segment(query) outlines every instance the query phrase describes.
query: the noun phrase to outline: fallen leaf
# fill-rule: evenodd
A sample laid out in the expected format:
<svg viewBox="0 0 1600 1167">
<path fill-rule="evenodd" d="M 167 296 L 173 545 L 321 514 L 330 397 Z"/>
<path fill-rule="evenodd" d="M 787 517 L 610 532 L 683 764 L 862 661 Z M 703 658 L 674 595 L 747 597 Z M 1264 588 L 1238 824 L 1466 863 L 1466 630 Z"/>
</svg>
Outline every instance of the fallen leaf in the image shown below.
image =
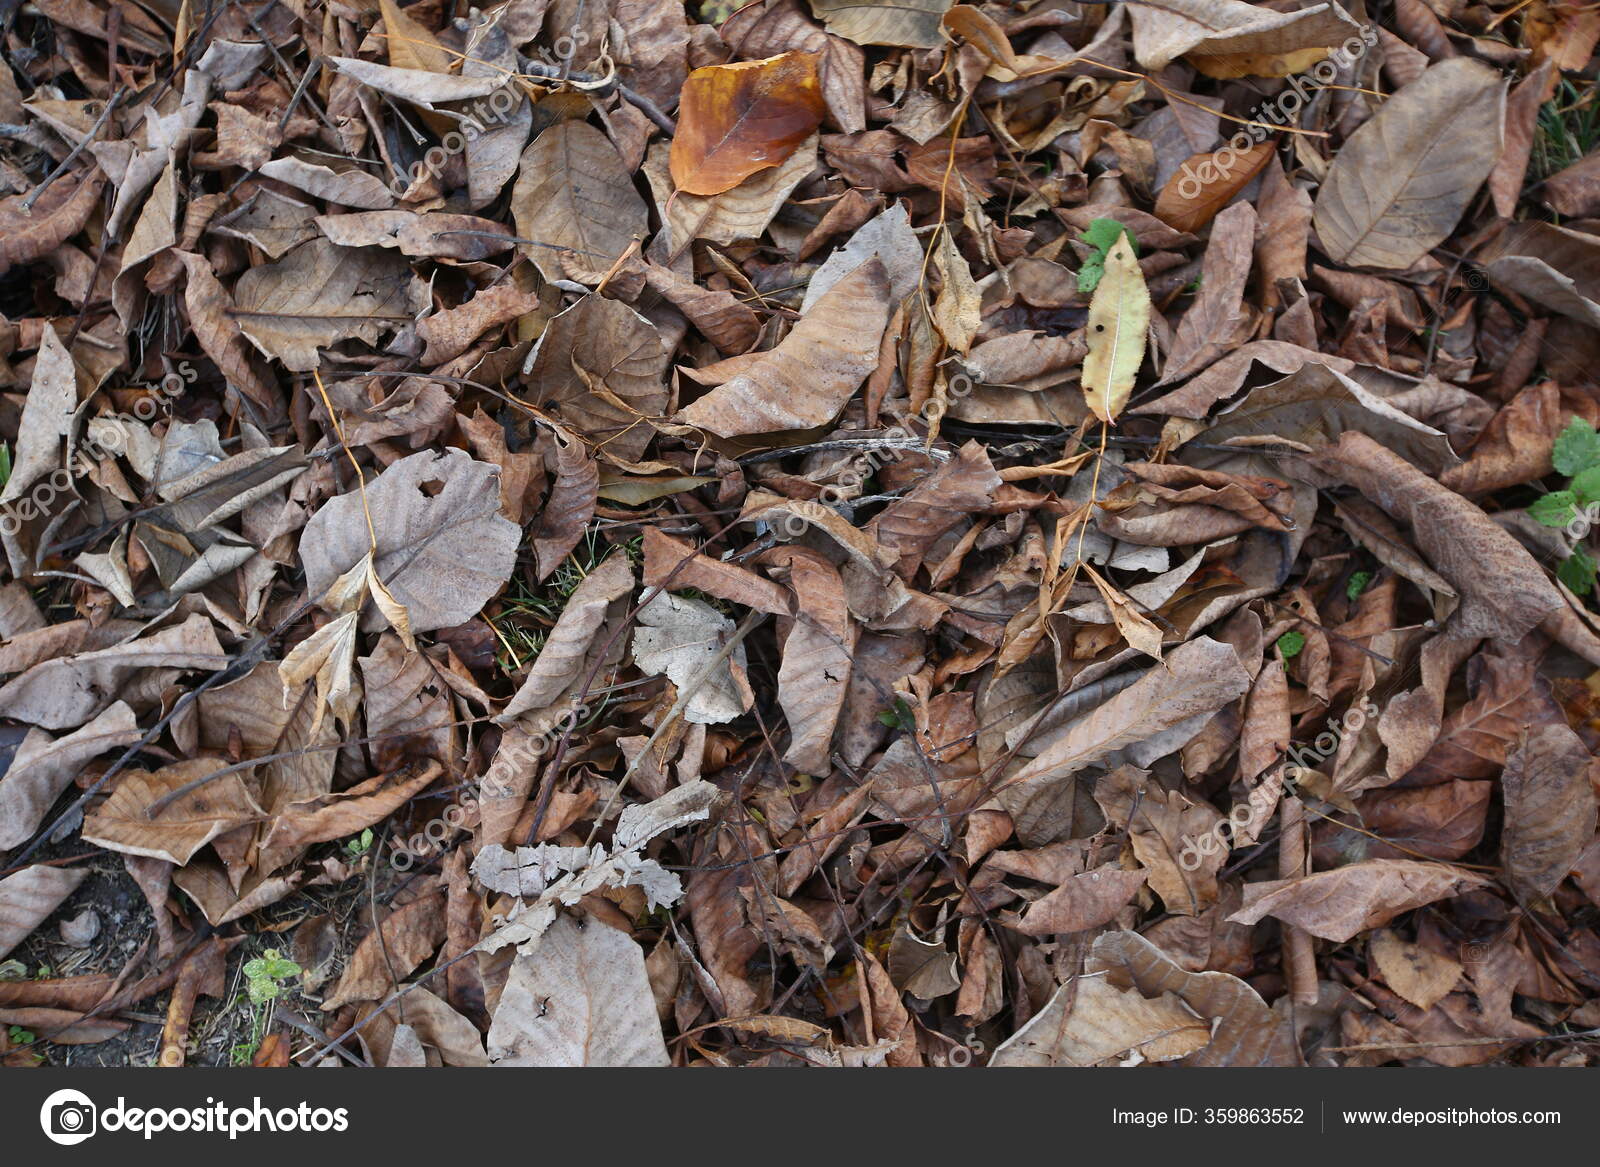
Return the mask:
<svg viewBox="0 0 1600 1167">
<path fill-rule="evenodd" d="M 593 920 L 583 924 L 566 915 L 558 919 L 535 945 L 517 954 L 488 1035 L 489 1058 L 494 1064 L 516 1066 L 664 1066 L 670 1063 L 645 970 L 643 950 L 626 934 Z"/>
<path fill-rule="evenodd" d="M 523 152 L 511 202 L 518 235 L 534 242 L 519 245 L 547 280 L 565 279 L 584 284 L 596 284 L 646 228 L 647 209 L 616 147 L 600 131 L 579 120 L 563 120 L 543 131 Z"/>
<path fill-rule="evenodd" d="M 366 523 L 369 509 L 378 545 L 373 567 L 377 576 L 409 614 L 411 629 L 420 632 L 461 624 L 475 615 L 511 575 L 521 531 L 501 515 L 496 469 L 455 449 L 441 454 L 426 451 L 397 461 L 364 488 L 331 499 L 307 524 L 299 544 L 309 593 L 319 597 L 369 553 L 372 536 Z"/>
<path fill-rule="evenodd" d="M 762 60 L 701 67 L 690 73 L 680 97 L 678 130 L 671 143 L 670 172 L 677 189 L 690 195 L 709 196 L 724 193 L 756 172 L 780 165 L 821 124 L 824 108 L 818 75 L 818 53 L 792 52 Z"/>
<path fill-rule="evenodd" d="M 900 45 L 919 48 L 933 48 L 940 46 L 942 22 L 955 0 L 908 0 L 902 3 L 890 3 L 885 0 L 810 0 L 812 10 L 830 31 L 861 45 Z"/>
<path fill-rule="evenodd" d="M 1115 988 L 1133 987 L 1148 1000 L 1159 1000 L 1171 993 L 1207 1022 L 1212 1034 L 1210 1042 L 1183 1060 L 1187 1066 L 1295 1066 L 1303 1064 L 1290 1025 L 1266 1005 L 1249 985 L 1230 974 L 1214 971 L 1196 973 L 1183 970 L 1161 950 L 1134 932 L 1109 932 L 1097 938 L 1091 951 L 1090 969 L 1104 969 Z"/>
<path fill-rule="evenodd" d="M 1575 866 L 1579 855 L 1594 837 L 1596 819 L 1595 764 L 1589 750 L 1580 738 L 1563 723 L 1528 726 L 1525 737 L 1507 757 L 1502 780 L 1506 816 L 1501 837 L 1501 857 L 1511 889 L 1524 901 L 1550 896 Z"/>
<path fill-rule="evenodd" d="M 1125 235 L 1119 235 L 1106 257 L 1104 273 L 1091 298 L 1087 325 L 1088 352 L 1083 360 L 1082 377 L 1085 399 L 1091 411 L 1104 422 L 1113 422 L 1126 404 L 1143 361 L 1151 309 L 1150 294 Z"/>
<path fill-rule="evenodd" d="M 1443 864 L 1404 860 L 1370 860 L 1300 878 L 1246 884 L 1243 907 L 1228 918 L 1249 925 L 1269 914 L 1323 939 L 1344 943 L 1366 929 L 1379 927 L 1405 912 L 1484 884 L 1488 881 L 1467 871 Z"/>
<path fill-rule="evenodd" d="M 1228 145 L 1217 151 L 1197 154 L 1189 158 L 1167 182 L 1159 193 L 1155 205 L 1155 214 L 1179 231 L 1196 232 L 1210 221 L 1265 168 L 1276 152 L 1277 143 L 1271 139 L 1254 143 L 1241 154 Z M 1225 151 L 1227 156 L 1226 165 L 1221 159 Z"/>
<path fill-rule="evenodd" d="M 873 258 L 832 287 L 777 347 L 765 353 L 752 366 L 681 410 L 675 419 L 725 437 L 805 429 L 826 424 L 838 414 L 877 362 L 879 342 L 888 320 L 887 275 L 881 261 Z"/>
<path fill-rule="evenodd" d="M 27 841 L 42 822 L 57 798 L 90 759 L 138 740 L 142 736 L 131 708 L 119 701 L 77 730 L 54 739 L 40 729 L 31 729 L 18 747 L 4 775 L 0 777 L 0 852 L 15 849 Z"/>
<path fill-rule="evenodd" d="M 411 271 L 404 261 L 379 248 L 346 249 L 317 238 L 294 249 L 280 262 L 249 269 L 236 284 L 234 316 L 245 336 L 264 354 L 282 361 L 291 371 L 308 372 L 318 366 L 320 349 L 353 338 L 375 345 L 380 336 L 414 320 L 423 305 L 418 300 Z"/>
<path fill-rule="evenodd" d="M 667 675 L 687 702 L 682 716 L 691 723 L 716 724 L 734 719 L 749 707 L 749 689 L 745 681 L 746 659 L 743 644 L 736 645 L 730 656 L 716 664 L 716 658 L 736 625 L 706 602 L 661 591 L 640 609 L 632 646 L 635 662 L 646 674 Z"/>
<path fill-rule="evenodd" d="M 1058 987 L 1044 1008 L 995 1050 L 987 1065 L 993 1067 L 1093 1066 L 1134 1056 L 1141 1062 L 1165 1062 L 1188 1056 L 1204 1048 L 1211 1041 L 1211 1025 L 1169 991 L 1149 1000 L 1136 989 L 1114 987 L 1104 977 L 1088 976 L 1075 979 Z"/>
<path fill-rule="evenodd" d="M 67 899 L 90 874 L 88 868 L 66 868 L 34 863 L 0 880 L 0 958 L 4 957 L 26 938 Z"/>
<path fill-rule="evenodd" d="M 228 767 L 222 759 L 196 759 L 171 765 L 156 771 L 133 771 L 125 774 L 102 805 L 86 812 L 82 831 L 85 840 L 122 853 L 164 860 L 182 866 L 201 848 L 225 832 L 260 818 L 263 813 L 251 798 L 241 772 L 217 774 Z M 159 814 L 149 814 L 158 801 L 169 800 Z"/>
<path fill-rule="evenodd" d="M 1416 81 L 1402 89 L 1355 132 L 1336 155 L 1315 201 L 1314 224 L 1324 252 L 1337 263 L 1385 269 L 1406 269 L 1449 235 L 1499 157 L 1506 89 L 1494 69 L 1470 58 L 1456 58 L 1433 65 Z"/>
<path fill-rule="evenodd" d="M 1449 957 L 1417 944 L 1405 942 L 1396 932 L 1385 929 L 1374 934 L 1371 943 L 1371 956 L 1386 982 L 1396 993 L 1418 1009 L 1429 1010 L 1452 991 L 1461 980 L 1462 966 Z"/>
</svg>

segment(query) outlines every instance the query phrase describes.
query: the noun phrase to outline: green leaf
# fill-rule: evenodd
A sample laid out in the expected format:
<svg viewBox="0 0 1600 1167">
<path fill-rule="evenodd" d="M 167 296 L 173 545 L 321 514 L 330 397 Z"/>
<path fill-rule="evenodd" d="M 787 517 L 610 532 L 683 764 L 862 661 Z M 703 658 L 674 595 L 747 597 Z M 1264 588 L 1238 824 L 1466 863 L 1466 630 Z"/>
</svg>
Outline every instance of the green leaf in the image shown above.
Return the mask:
<svg viewBox="0 0 1600 1167">
<path fill-rule="evenodd" d="M 1600 465 L 1600 436 L 1591 424 L 1579 418 L 1574 418 L 1555 440 L 1552 450 L 1552 461 L 1557 471 L 1568 476 L 1575 476 L 1590 468 Z"/>
<path fill-rule="evenodd" d="M 1358 571 L 1353 574 L 1347 584 L 1346 593 L 1348 599 L 1353 602 L 1363 593 L 1370 583 L 1373 577 L 1373 573 L 1369 571 Z"/>
<path fill-rule="evenodd" d="M 298 975 L 301 971 L 300 966 L 292 960 L 276 956 L 274 950 L 269 950 L 266 962 L 266 976 L 276 981 L 285 979 Z"/>
<path fill-rule="evenodd" d="M 1586 507 L 1600 500 L 1600 466 L 1595 466 L 1581 472 L 1574 477 L 1570 488 L 1577 497 L 1577 504 L 1581 507 Z"/>
<path fill-rule="evenodd" d="M 1576 496 L 1572 490 L 1552 491 L 1538 499 L 1527 508 L 1529 515 L 1543 525 L 1550 527 L 1563 527 L 1575 516 Z"/>
<path fill-rule="evenodd" d="M 4 487 L 9 480 L 12 470 L 12 463 L 10 449 L 8 444 L 0 442 L 0 488 Z"/>
<path fill-rule="evenodd" d="M 1291 631 L 1282 635 L 1276 642 L 1276 646 L 1283 659 L 1287 661 L 1298 655 L 1305 645 L 1305 636 L 1297 631 Z"/>
<path fill-rule="evenodd" d="M 878 714 L 878 720 L 886 726 L 892 729 L 898 728 L 906 732 L 913 732 L 915 728 L 915 719 L 909 706 L 903 699 L 897 697 L 892 708 Z"/>
<path fill-rule="evenodd" d="M 1080 233 L 1080 239 L 1094 249 L 1094 253 L 1085 260 L 1078 273 L 1077 280 L 1078 289 L 1081 294 L 1091 294 L 1103 278 L 1107 255 L 1118 239 L 1126 235 L 1133 255 L 1140 254 L 1136 236 L 1117 220 L 1108 218 L 1093 219 L 1086 230 Z"/>
<path fill-rule="evenodd" d="M 1586 596 L 1593 590 L 1596 577 L 1596 562 L 1584 547 L 1580 546 L 1567 558 L 1562 562 L 1557 571 L 1558 579 L 1576 594 Z"/>
<path fill-rule="evenodd" d="M 1136 240 L 1122 223 L 1112 218 L 1097 218 L 1090 221 L 1087 229 L 1080 234 L 1080 238 L 1103 255 L 1110 250 L 1120 236 L 1127 233 L 1134 254 L 1138 255 L 1138 245 Z"/>
</svg>

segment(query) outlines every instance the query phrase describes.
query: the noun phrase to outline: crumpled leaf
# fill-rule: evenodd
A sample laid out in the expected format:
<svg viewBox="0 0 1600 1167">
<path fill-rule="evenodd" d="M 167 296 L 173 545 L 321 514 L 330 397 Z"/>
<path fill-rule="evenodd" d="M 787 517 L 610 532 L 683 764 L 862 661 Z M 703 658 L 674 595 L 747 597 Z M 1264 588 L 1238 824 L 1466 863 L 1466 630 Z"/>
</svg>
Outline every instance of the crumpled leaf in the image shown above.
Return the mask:
<svg viewBox="0 0 1600 1167">
<path fill-rule="evenodd" d="M 878 347 L 889 315 L 887 274 L 881 261 L 875 257 L 841 280 L 823 297 L 777 347 L 763 354 L 745 370 L 680 411 L 676 419 L 726 438 L 816 427 L 832 421 L 877 363 Z"/>
<path fill-rule="evenodd" d="M 561 847 L 548 844 L 511 850 L 495 843 L 483 848 L 473 863 L 472 874 L 484 887 L 534 901 L 513 912 L 503 925 L 477 945 L 483 952 L 494 952 L 509 945 L 534 946 L 556 919 L 558 906 L 577 904 L 585 895 L 602 888 L 642 887 L 650 906 L 674 904 L 684 892 L 679 877 L 639 854 L 644 844 L 658 835 L 708 817 L 719 792 L 710 783 L 695 778 L 647 804 L 627 806 L 618 818 L 610 853 L 603 848 Z"/>
<path fill-rule="evenodd" d="M 645 674 L 665 674 L 688 700 L 682 715 L 690 723 L 715 724 L 732 720 L 749 708 L 751 697 L 745 674 L 747 664 L 743 644 L 736 645 L 731 654 L 703 676 L 735 628 L 734 622 L 703 601 L 660 592 L 639 610 L 633 641 L 634 661 Z"/>
<path fill-rule="evenodd" d="M 1545 724 L 1528 727 L 1526 736 L 1508 756 L 1502 779 L 1506 815 L 1501 836 L 1501 858 L 1510 886 L 1520 899 L 1537 899 L 1551 895 L 1576 864 L 1579 855 L 1594 837 L 1596 819 L 1595 762 L 1583 740 L 1564 724 Z"/>
<path fill-rule="evenodd" d="M 1343 943 L 1366 929 L 1380 927 L 1404 912 L 1453 895 L 1462 890 L 1485 885 L 1489 881 L 1465 870 L 1438 863 L 1382 859 L 1362 862 L 1300 878 L 1245 884 L 1243 907 L 1228 918 L 1238 923 L 1253 924 L 1268 914 L 1324 939 Z"/>
<path fill-rule="evenodd" d="M 1359 32 L 1359 27 L 1337 4 L 1321 3 L 1287 13 L 1237 0 L 1153 0 L 1129 7 L 1135 56 L 1141 65 L 1155 71 L 1183 56 L 1206 76 L 1224 78 L 1244 76 L 1286 76 L 1310 67 L 1327 55 L 1327 50 L 1343 43 Z"/>
<path fill-rule="evenodd" d="M 1124 1065 L 1130 1054 L 1139 1062 L 1165 1062 L 1188 1056 L 1204 1048 L 1211 1041 L 1211 1025 L 1169 991 L 1149 1000 L 1136 989 L 1114 987 L 1103 977 L 1085 976 L 1059 986 L 1044 1008 L 995 1050 L 987 1065 L 991 1067 L 1043 1066 L 1094 1066 L 1115 1059 Z"/>
<path fill-rule="evenodd" d="M 1091 951 L 1090 970 L 1105 969 L 1112 986 L 1136 988 L 1147 1000 L 1158 1000 L 1171 993 L 1209 1023 L 1212 1038 L 1206 1046 L 1183 1059 L 1187 1066 L 1296 1066 L 1302 1063 L 1290 1024 L 1270 1009 L 1249 985 L 1228 973 L 1213 971 L 1197 973 L 1184 970 L 1154 944 L 1134 932 L 1110 932 L 1097 938 Z"/>
<path fill-rule="evenodd" d="M 517 954 L 487 1034 L 490 1062 L 504 1066 L 605 1066 L 614 1067 L 667 1066 L 670 1062 L 646 972 L 643 952 L 629 935 L 597 921 L 581 922 L 567 915 L 555 920 L 534 949 Z"/>
</svg>

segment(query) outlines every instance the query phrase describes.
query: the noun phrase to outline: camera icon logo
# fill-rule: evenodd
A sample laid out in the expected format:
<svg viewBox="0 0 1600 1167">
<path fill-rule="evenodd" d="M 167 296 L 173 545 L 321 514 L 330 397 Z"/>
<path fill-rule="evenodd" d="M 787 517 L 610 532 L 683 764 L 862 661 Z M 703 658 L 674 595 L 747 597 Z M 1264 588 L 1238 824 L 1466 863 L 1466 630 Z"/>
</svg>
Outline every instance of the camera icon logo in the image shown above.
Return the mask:
<svg viewBox="0 0 1600 1167">
<path fill-rule="evenodd" d="M 62 1089 L 50 1094 L 40 1108 L 40 1122 L 45 1135 L 56 1144 L 69 1146 L 81 1143 L 95 1134 L 97 1129 L 97 1107 L 86 1095 L 74 1089 Z"/>
</svg>

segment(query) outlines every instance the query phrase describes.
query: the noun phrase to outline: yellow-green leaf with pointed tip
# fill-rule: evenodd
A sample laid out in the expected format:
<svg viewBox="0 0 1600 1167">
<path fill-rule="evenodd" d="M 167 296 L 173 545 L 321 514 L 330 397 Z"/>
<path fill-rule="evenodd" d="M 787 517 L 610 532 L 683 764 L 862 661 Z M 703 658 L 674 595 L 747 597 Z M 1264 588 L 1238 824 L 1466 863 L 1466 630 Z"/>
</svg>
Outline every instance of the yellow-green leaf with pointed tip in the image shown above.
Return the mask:
<svg viewBox="0 0 1600 1167">
<path fill-rule="evenodd" d="M 1151 303 L 1143 275 L 1124 234 L 1107 253 L 1103 275 L 1091 299 L 1087 327 L 1088 351 L 1082 366 L 1082 384 L 1089 409 L 1108 424 L 1116 418 L 1127 401 L 1144 358 Z"/>
</svg>

